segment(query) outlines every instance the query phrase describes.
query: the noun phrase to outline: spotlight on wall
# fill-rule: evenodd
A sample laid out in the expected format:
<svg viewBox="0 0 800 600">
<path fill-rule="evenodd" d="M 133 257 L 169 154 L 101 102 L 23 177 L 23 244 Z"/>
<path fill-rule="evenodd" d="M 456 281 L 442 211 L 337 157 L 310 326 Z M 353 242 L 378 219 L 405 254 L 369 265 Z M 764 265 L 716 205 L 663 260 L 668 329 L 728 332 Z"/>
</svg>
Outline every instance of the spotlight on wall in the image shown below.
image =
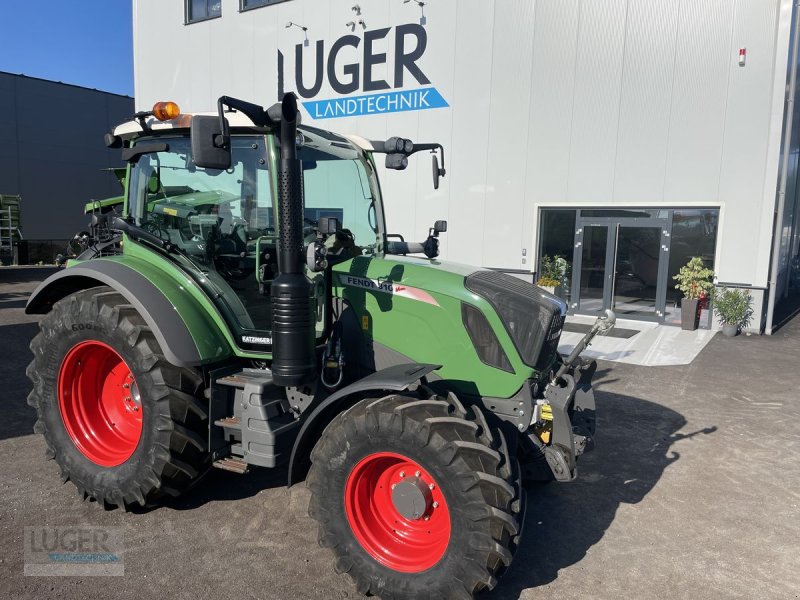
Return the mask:
<svg viewBox="0 0 800 600">
<path fill-rule="evenodd" d="M 356 27 L 356 25 L 360 25 L 364 30 L 366 29 L 366 25 L 364 20 L 360 18 L 357 22 L 353 21 L 348 21 L 350 22 L 346 23 L 346 27 L 350 28 L 351 31 L 355 31 Z"/>
<path fill-rule="evenodd" d="M 290 21 L 286 23 L 285 28 L 297 27 L 303 31 L 304 35 L 304 39 L 303 46 L 308 48 L 309 44 L 309 40 L 307 34 L 308 28 L 299 24 Z"/>
<path fill-rule="evenodd" d="M 421 10 L 420 25 L 425 26 L 427 21 L 424 11 L 424 6 L 425 8 L 426 3 L 420 0 L 403 0 L 403 4 L 407 4 L 413 1 L 415 3 L 419 6 Z"/>
</svg>

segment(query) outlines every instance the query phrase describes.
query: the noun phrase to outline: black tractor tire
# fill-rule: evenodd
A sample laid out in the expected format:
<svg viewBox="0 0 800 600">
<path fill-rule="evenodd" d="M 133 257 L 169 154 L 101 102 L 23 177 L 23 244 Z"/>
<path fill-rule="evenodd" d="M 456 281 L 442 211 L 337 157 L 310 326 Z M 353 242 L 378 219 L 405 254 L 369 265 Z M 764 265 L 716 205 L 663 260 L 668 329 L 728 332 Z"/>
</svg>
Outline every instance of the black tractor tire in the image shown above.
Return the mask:
<svg viewBox="0 0 800 600">
<path fill-rule="evenodd" d="M 210 467 L 210 456 L 207 450 L 208 412 L 202 396 L 204 384 L 201 374 L 193 369 L 176 367 L 166 360 L 153 333 L 136 309 L 120 294 L 107 287 L 96 287 L 75 293 L 57 302 L 40 323 L 40 331 L 29 345 L 34 356 L 25 373 L 34 385 L 27 402 L 38 411 L 34 431 L 44 436 L 47 457 L 56 461 L 63 482 L 72 481 L 84 499 L 91 498 L 107 508 L 157 505 L 166 496 L 177 496 L 197 481 Z M 123 398 L 127 406 L 138 413 L 139 436 L 125 442 L 122 451 L 131 453 L 121 464 L 94 459 L 77 445 L 82 442 L 102 453 L 105 447 L 94 443 L 89 436 L 76 436 L 77 426 L 70 432 L 61 411 L 76 415 L 83 411 L 82 401 L 102 403 L 105 393 L 91 393 L 91 383 L 76 393 L 82 377 L 91 371 L 89 363 L 105 360 L 114 354 L 123 361 L 123 373 L 135 383 L 139 404 L 132 407 L 130 397 Z M 75 359 L 76 348 L 105 348 L 102 358 Z M 59 395 L 71 398 L 72 404 L 62 408 Z M 111 420 L 110 431 L 118 425 Z"/>
<path fill-rule="evenodd" d="M 349 574 L 362 594 L 396 599 L 473 598 L 476 593 L 494 588 L 500 575 L 509 567 L 519 542 L 524 515 L 524 495 L 517 458 L 510 454 L 501 430 L 488 427 L 485 417 L 475 405 L 465 409 L 455 396 L 425 399 L 402 394 L 362 400 L 335 418 L 324 431 L 311 454 L 312 465 L 306 481 L 312 493 L 308 512 L 319 524 L 319 544 L 334 551 L 336 572 Z M 411 522 L 416 529 L 423 522 L 433 523 L 435 511 L 440 510 L 443 498 L 450 524 L 446 546 L 436 563 L 418 565 L 412 570 L 388 564 L 374 545 L 371 551 L 358 538 L 347 514 L 365 514 L 360 507 L 380 504 L 371 496 L 354 510 L 351 490 L 363 482 L 383 499 L 385 488 L 391 487 L 392 508 L 378 509 L 379 517 L 361 519 L 360 524 L 388 519 L 388 531 L 395 526 L 399 529 Z M 395 455 L 417 466 L 415 485 L 422 479 L 421 491 L 440 489 L 439 503 L 427 502 L 429 513 L 411 512 L 413 521 L 403 521 L 403 512 L 394 497 L 395 479 L 413 474 L 393 471 L 389 479 L 360 477 L 363 467 Z M 414 552 L 426 549 L 425 539 L 416 549 L 409 548 L 409 559 L 413 560 Z M 429 517 L 421 522 L 419 513 Z M 430 542 L 436 544 L 435 530 Z"/>
</svg>

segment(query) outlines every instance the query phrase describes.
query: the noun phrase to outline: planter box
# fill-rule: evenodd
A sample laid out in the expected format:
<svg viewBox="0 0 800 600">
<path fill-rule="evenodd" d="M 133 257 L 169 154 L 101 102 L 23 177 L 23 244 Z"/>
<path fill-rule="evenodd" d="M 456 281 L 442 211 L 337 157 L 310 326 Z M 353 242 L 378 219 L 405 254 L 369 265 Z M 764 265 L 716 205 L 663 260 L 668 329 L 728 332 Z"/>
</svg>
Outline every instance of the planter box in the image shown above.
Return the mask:
<svg viewBox="0 0 800 600">
<path fill-rule="evenodd" d="M 699 318 L 698 309 L 698 300 L 683 298 L 681 301 L 681 326 L 682 330 L 695 331 L 698 327 Z"/>
<path fill-rule="evenodd" d="M 558 297 L 562 297 L 563 290 L 563 286 L 559 285 L 560 286 L 537 286 L 542 289 Z"/>
<path fill-rule="evenodd" d="M 728 337 L 735 337 L 738 333 L 738 326 L 734 325 L 724 324 L 722 328 L 723 334 Z"/>
</svg>

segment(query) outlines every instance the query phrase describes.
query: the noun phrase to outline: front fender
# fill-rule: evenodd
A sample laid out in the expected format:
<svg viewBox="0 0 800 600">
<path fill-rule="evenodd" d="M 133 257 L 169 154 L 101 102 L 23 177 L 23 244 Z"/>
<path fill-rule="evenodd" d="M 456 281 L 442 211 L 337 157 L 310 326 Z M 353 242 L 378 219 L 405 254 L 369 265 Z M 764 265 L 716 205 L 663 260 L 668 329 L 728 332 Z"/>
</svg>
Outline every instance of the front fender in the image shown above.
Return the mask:
<svg viewBox="0 0 800 600">
<path fill-rule="evenodd" d="M 99 258 L 67 268 L 49 277 L 39 285 L 30 298 L 25 309 L 27 314 L 46 314 L 51 310 L 54 303 L 80 290 L 105 285 L 120 293 L 130 304 L 134 306 L 151 329 L 168 361 L 177 366 L 196 366 L 221 360 L 231 355 L 232 351 L 224 335 L 208 313 L 188 292 L 185 286 L 171 278 L 157 277 L 151 272 L 147 277 L 140 269 L 134 268 L 136 261 L 131 261 L 134 267 L 116 260 Z M 158 287 L 152 279 L 157 279 Z"/>
<path fill-rule="evenodd" d="M 290 458 L 288 472 L 288 487 L 299 481 L 301 472 L 306 465 L 313 447 L 323 430 L 343 408 L 348 407 L 348 399 L 357 394 L 370 391 L 403 391 L 435 370 L 441 368 L 441 365 L 413 363 L 392 366 L 369 375 L 339 390 L 322 401 L 306 418 L 294 443 Z"/>
</svg>

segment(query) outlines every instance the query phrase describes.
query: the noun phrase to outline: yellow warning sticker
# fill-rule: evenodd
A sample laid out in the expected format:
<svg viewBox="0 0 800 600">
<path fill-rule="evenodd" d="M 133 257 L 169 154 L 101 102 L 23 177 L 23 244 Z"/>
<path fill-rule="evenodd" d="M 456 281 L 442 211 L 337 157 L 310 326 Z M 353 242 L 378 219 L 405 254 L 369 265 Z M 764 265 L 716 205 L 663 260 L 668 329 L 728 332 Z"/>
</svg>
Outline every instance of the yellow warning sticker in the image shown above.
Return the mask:
<svg viewBox="0 0 800 600">
<path fill-rule="evenodd" d="M 361 318 L 361 322 L 362 328 L 365 332 L 369 330 L 369 316 L 364 314 Z"/>
</svg>

